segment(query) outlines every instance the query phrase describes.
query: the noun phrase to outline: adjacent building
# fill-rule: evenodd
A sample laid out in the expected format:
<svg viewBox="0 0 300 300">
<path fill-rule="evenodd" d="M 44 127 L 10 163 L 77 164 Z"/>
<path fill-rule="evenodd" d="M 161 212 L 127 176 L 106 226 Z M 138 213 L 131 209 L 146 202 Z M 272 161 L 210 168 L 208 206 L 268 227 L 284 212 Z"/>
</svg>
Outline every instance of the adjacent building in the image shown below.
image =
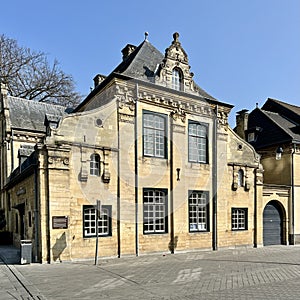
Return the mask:
<svg viewBox="0 0 300 300">
<path fill-rule="evenodd" d="M 94 88 L 82 103 L 71 113 L 67 114 L 62 107 L 28 101 L 27 114 L 24 115 L 25 100 L 10 97 L 2 84 L 1 94 L 1 207 L 6 219 L 6 230 L 11 233 L 14 244 L 18 245 L 22 239 L 32 240 L 34 260 L 41 262 L 51 262 L 94 258 L 97 234 L 99 238 L 99 256 L 117 257 L 158 252 L 171 252 L 241 246 L 258 246 L 263 244 L 262 225 L 262 197 L 263 185 L 260 158 L 252 146 L 230 128 L 227 121 L 232 105 L 219 101 L 207 93 L 194 82 L 187 55 L 179 40 L 179 34 L 175 33 L 171 44 L 162 55 L 146 38 L 139 46 L 129 44 L 122 50 L 123 60 L 108 76 L 98 75 L 94 78 Z M 22 121 L 30 124 L 24 127 Z"/>
<path fill-rule="evenodd" d="M 300 107 L 277 100 L 269 98 L 261 108 L 256 108 L 251 112 L 244 110 L 238 113 L 236 130 L 238 134 L 250 143 L 260 155 L 264 171 L 263 200 L 262 204 L 263 210 L 263 245 L 278 244 L 294 244 L 300 242 L 300 223 L 299 219 L 300 211 Z"/>
</svg>

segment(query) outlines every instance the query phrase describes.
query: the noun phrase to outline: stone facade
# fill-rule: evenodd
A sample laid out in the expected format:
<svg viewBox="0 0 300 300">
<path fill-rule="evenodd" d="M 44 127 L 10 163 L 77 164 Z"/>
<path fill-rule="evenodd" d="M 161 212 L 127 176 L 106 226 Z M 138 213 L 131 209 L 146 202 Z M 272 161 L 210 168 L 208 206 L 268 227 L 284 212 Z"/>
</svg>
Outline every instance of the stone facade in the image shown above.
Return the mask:
<svg viewBox="0 0 300 300">
<path fill-rule="evenodd" d="M 97 239 L 94 232 L 97 201 L 101 201 L 99 225 L 99 256 L 118 257 L 125 255 L 137 255 L 155 252 L 170 252 L 227 247 L 262 245 L 260 218 L 262 206 L 262 174 L 259 157 L 252 146 L 233 132 L 226 121 L 232 106 L 218 101 L 209 95 L 194 83 L 187 56 L 178 39 L 178 34 L 174 34 L 174 40 L 164 55 L 152 57 L 154 70 L 147 71 L 147 78 L 129 75 L 129 70 L 138 75 L 137 65 L 146 54 L 155 53 L 151 44 L 146 40 L 138 47 L 130 46 L 132 50 L 116 70 L 123 70 L 97 80 L 95 88 L 82 104 L 72 113 L 61 117 L 57 126 L 50 126 L 45 122 L 44 138 L 36 140 L 31 164 L 21 172 L 13 174 L 8 166 L 2 190 L 13 206 L 24 202 L 24 238 L 15 229 L 13 213 L 20 214 L 18 210 L 6 213 L 8 230 L 13 232 L 15 245 L 21 238 L 32 239 L 33 251 L 37 261 L 48 262 L 94 258 Z M 8 156 L 8 150 L 2 146 L 1 160 Z M 22 188 L 26 189 L 26 195 L 17 195 Z M 2 116 L 4 132 L 6 116 L 2 111 Z M 154 60 L 162 57 L 161 64 L 157 65 Z M 7 200 L 3 200 L 2 205 L 7 211 Z M 9 96 L 2 93 L 2 102 Z M 33 216 L 30 228 L 28 216 Z M 178 80 L 176 88 L 173 80 Z"/>
</svg>

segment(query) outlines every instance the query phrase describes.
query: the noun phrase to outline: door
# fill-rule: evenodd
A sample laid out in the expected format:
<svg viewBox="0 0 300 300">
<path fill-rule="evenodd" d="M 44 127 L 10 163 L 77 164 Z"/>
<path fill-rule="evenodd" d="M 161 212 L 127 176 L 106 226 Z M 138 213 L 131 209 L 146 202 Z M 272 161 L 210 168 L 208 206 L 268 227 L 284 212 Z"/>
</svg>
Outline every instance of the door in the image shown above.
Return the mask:
<svg viewBox="0 0 300 300">
<path fill-rule="evenodd" d="M 273 201 L 269 203 L 268 203 L 265 208 L 263 214 L 263 242 L 264 246 L 271 245 L 278 245 L 282 244 L 282 231 L 283 233 L 282 226 L 282 215 L 280 207 L 275 203 L 277 202 Z"/>
</svg>

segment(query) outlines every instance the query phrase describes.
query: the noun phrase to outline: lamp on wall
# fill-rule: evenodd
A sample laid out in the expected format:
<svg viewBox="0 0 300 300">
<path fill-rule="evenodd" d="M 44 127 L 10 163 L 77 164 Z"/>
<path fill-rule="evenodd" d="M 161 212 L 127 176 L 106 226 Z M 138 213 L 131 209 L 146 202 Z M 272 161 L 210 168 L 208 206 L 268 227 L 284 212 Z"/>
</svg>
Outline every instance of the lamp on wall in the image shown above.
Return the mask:
<svg viewBox="0 0 300 300">
<path fill-rule="evenodd" d="M 276 160 L 280 160 L 283 152 L 283 148 L 279 146 L 276 150 Z"/>
<path fill-rule="evenodd" d="M 180 168 L 178 168 L 176 169 L 177 173 L 177 181 L 180 181 Z"/>
</svg>

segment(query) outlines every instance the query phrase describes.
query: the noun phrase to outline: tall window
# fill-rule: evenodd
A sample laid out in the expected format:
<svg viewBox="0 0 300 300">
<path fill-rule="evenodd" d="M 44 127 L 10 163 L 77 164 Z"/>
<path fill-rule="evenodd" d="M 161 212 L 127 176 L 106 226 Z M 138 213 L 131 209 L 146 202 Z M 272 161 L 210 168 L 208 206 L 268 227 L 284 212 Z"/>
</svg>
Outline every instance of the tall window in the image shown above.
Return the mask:
<svg viewBox="0 0 300 300">
<path fill-rule="evenodd" d="M 248 228 L 248 223 L 247 225 L 248 219 L 248 209 L 246 208 L 232 208 L 232 230 L 247 230 Z"/>
<path fill-rule="evenodd" d="M 164 158 L 166 157 L 166 118 L 164 115 L 148 112 L 143 112 L 143 137 L 144 155 L 147 156 L 157 157 Z"/>
<path fill-rule="evenodd" d="M 93 206 L 88 205 L 90 206 L 83 206 L 83 236 L 86 237 L 96 237 L 96 223 L 97 225 L 96 216 L 96 208 Z M 111 206 L 105 206 L 103 204 L 101 214 L 99 219 L 98 217 L 98 235 L 101 236 L 111 236 L 112 231 L 111 216 Z"/>
<path fill-rule="evenodd" d="M 182 84 L 183 78 L 181 70 L 177 68 L 174 68 L 172 72 L 172 88 L 179 91 L 183 89 L 182 86 L 183 86 Z"/>
<path fill-rule="evenodd" d="M 190 232 L 208 231 L 209 229 L 209 209 L 208 192 L 200 191 L 193 191 L 189 196 L 189 228 Z"/>
<path fill-rule="evenodd" d="M 92 175 L 99 176 L 100 174 L 100 156 L 97 154 L 92 154 L 90 158 L 90 175 Z"/>
<path fill-rule="evenodd" d="M 160 189 L 144 189 L 143 198 L 144 211 L 143 213 L 144 219 L 143 224 L 144 234 L 163 233 L 168 233 L 167 218 L 167 191 Z"/>
<path fill-rule="evenodd" d="M 208 152 L 207 147 L 208 149 L 207 140 L 208 127 L 206 124 L 202 124 L 195 122 L 190 121 L 188 126 L 189 152 L 189 161 L 191 162 L 206 163 L 208 162 Z"/>
<path fill-rule="evenodd" d="M 243 187 L 244 185 L 244 173 L 242 169 L 241 168 L 238 172 L 238 185 L 239 187 Z"/>
</svg>

